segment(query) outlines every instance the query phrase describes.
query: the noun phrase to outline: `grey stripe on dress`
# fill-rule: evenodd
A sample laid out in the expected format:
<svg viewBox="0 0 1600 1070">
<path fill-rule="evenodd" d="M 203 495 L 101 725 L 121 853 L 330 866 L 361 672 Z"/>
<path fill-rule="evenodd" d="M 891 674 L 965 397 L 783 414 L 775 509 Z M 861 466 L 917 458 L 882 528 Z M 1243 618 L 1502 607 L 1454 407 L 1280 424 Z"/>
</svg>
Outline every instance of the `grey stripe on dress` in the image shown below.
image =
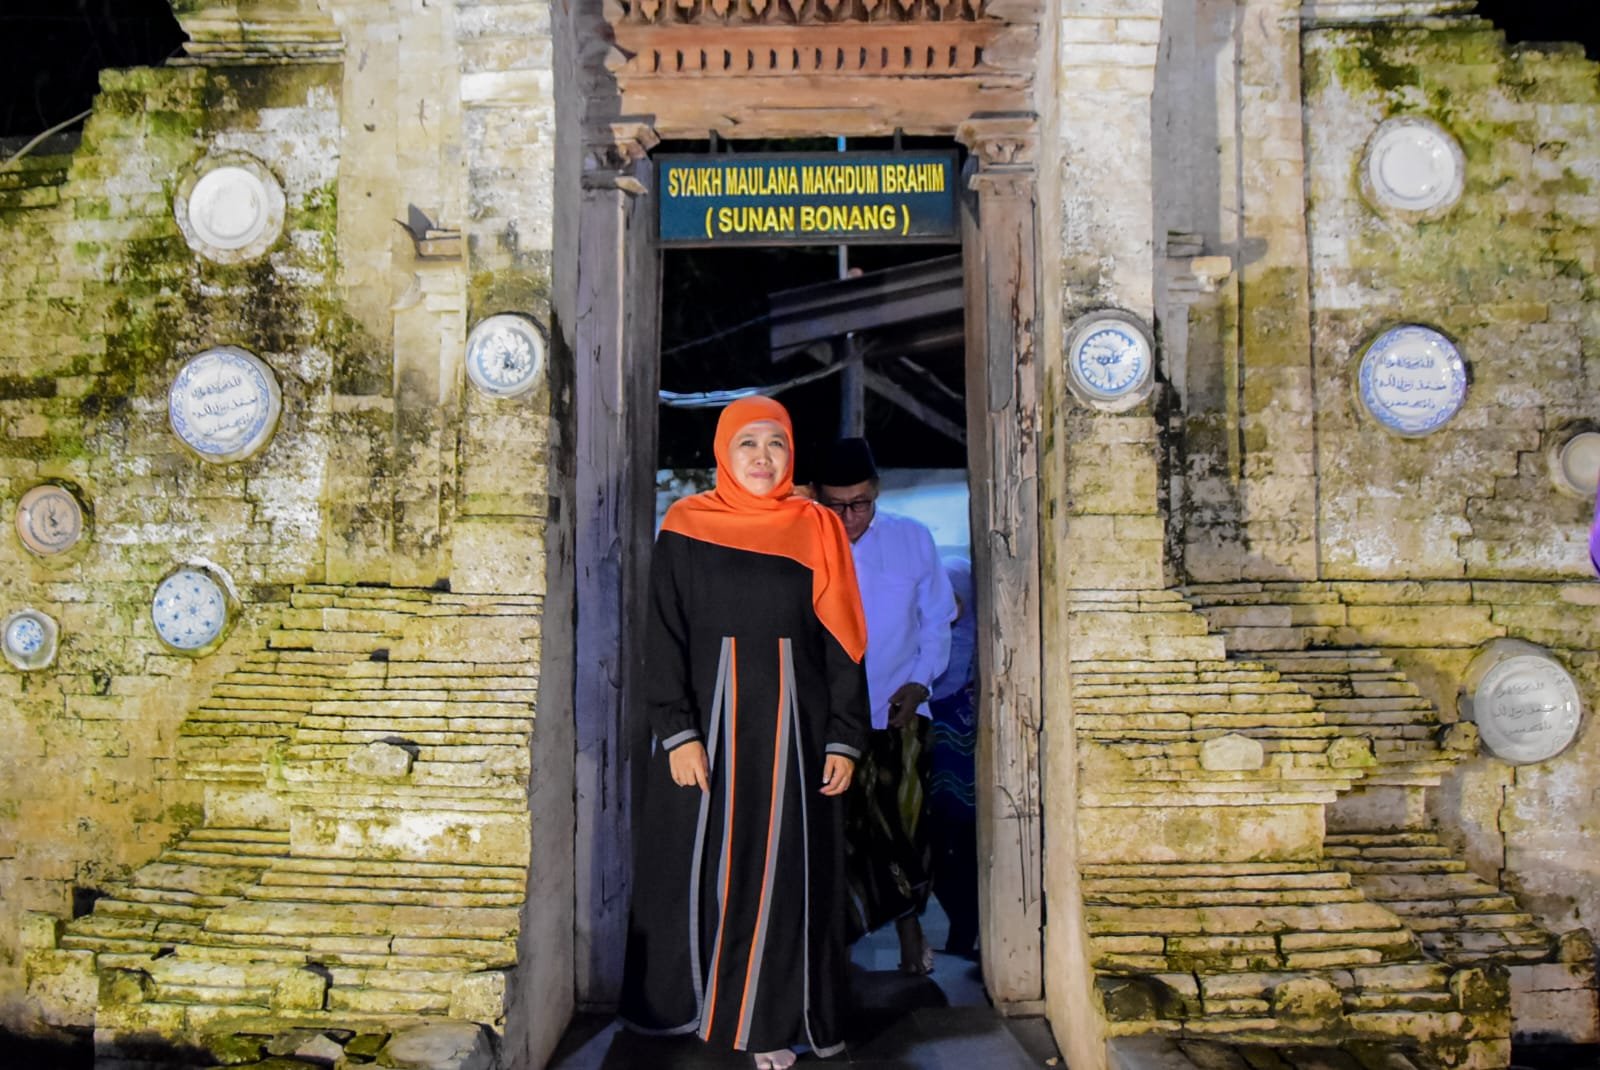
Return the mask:
<svg viewBox="0 0 1600 1070">
<path fill-rule="evenodd" d="M 770 825 L 757 926 L 751 949 L 749 971 L 750 981 L 744 1000 L 744 1009 L 736 1034 L 735 1047 L 741 1049 L 747 1044 L 759 991 L 779 850 L 782 840 L 784 805 L 788 772 L 789 740 L 786 721 L 792 722 L 796 714 L 790 640 L 779 639 L 779 651 L 783 698 L 777 712 L 778 722 L 774 745 L 777 751 L 772 796 L 773 813 L 769 818 Z"/>
<path fill-rule="evenodd" d="M 696 1020 L 675 1031 L 687 1032 L 697 1028 L 704 1013 L 705 987 L 701 954 L 700 909 L 701 876 L 708 823 L 711 792 L 702 793 L 693 850 L 689 904 L 690 963 L 696 1002 Z M 725 716 L 730 688 L 731 638 L 723 637 L 717 679 L 713 691 L 714 697 L 709 729 L 708 761 L 711 778 L 715 774 L 722 720 Z"/>
<path fill-rule="evenodd" d="M 733 787 L 734 769 L 731 757 L 728 765 L 730 774 L 723 788 L 724 800 L 723 828 L 716 886 L 718 909 L 718 925 L 710 959 L 713 972 L 719 967 L 724 934 L 723 929 L 724 913 L 731 846 L 731 828 L 733 812 Z M 733 679 L 735 656 L 733 637 L 723 637 L 722 661 L 719 671 L 720 686 L 716 688 L 720 710 L 720 720 L 730 720 L 722 744 L 731 751 L 734 745 L 734 726 L 729 715 L 735 704 Z M 703 980 L 700 995 L 701 1036 L 708 1039 L 711 1023 L 705 1017 Z M 691 946 L 698 953 L 698 939 Z M 704 844 L 703 831 L 697 842 Z M 708 801 L 711 793 L 707 792 L 703 801 Z"/>
<path fill-rule="evenodd" d="M 810 972 L 811 956 L 810 845 L 808 813 L 808 797 L 805 793 L 812 789 L 806 773 L 804 742 L 800 727 L 800 719 L 797 715 L 791 721 L 797 771 L 802 793 L 802 803 L 800 807 L 803 868 L 804 906 L 802 924 L 803 998 L 802 1017 L 808 1043 L 815 1052 L 819 1051 L 812 1030 L 811 1013 L 811 983 Z M 783 663 L 784 685 L 793 694 L 794 679 L 791 660 L 785 659 Z M 836 1053 L 841 1047 L 828 1048 L 829 1053 Z"/>
</svg>

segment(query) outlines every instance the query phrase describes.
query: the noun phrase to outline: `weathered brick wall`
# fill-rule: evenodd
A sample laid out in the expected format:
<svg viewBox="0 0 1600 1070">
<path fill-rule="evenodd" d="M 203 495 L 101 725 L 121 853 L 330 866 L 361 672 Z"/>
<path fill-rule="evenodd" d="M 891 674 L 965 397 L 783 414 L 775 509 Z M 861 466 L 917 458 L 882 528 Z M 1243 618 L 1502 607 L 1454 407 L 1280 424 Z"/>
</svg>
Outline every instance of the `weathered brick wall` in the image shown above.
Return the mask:
<svg viewBox="0 0 1600 1070">
<path fill-rule="evenodd" d="M 1313 30 L 1304 37 L 1315 343 L 1321 567 L 1327 578 L 1476 577 L 1547 579 L 1584 574 L 1588 504 L 1554 490 L 1545 454 L 1565 424 L 1593 416 L 1600 401 L 1600 318 L 1597 314 L 1596 242 L 1600 219 L 1600 70 L 1577 51 L 1509 50 L 1487 22 L 1467 20 L 1441 28 L 1375 27 Z M 1384 432 L 1362 409 L 1352 387 L 1364 343 L 1385 327 L 1406 321 L 1432 326 L 1456 340 L 1471 368 L 1466 406 L 1441 430 L 1422 439 L 1402 440 Z M 1466 156 L 1465 193 L 1447 216 L 1422 224 L 1383 218 L 1364 205 L 1355 182 L 1364 143 L 1381 119 L 1399 114 L 1428 116 L 1457 137 Z"/>
<path fill-rule="evenodd" d="M 548 5 L 468 2 L 397 12 L 389 4 L 350 0 L 325 13 L 181 4 L 177 15 L 213 65 L 108 74 L 78 152 L 25 164 L 26 177 L 0 174 L 0 254 L 0 502 L 8 525 L 20 494 L 44 478 L 80 486 L 94 513 L 93 539 L 62 561 L 42 561 L 0 538 L 3 611 L 31 604 L 61 621 L 64 649 L 55 669 L 0 675 L 0 994 L 0 1022 L 29 1029 L 41 1023 L 26 1002 L 18 921 L 30 911 L 65 919 L 87 908 L 92 889 L 147 862 L 179 831 L 202 823 L 223 793 L 178 778 L 177 730 L 219 679 L 265 643 L 296 584 L 325 582 L 449 588 L 530 608 L 450 625 L 440 656 L 468 663 L 513 648 L 536 666 L 540 725 L 524 756 L 531 769 L 522 851 L 531 855 L 504 1051 L 517 1064 L 541 1064 L 569 1015 L 572 924 L 571 636 L 540 634 L 543 612 L 571 620 L 569 366 L 558 343 L 548 355 L 544 381 L 518 399 L 494 400 L 466 384 L 463 347 L 471 324 L 492 313 L 522 312 L 549 326 L 555 95 Z M 214 344 L 239 344 L 272 365 L 283 387 L 283 414 L 271 445 L 251 460 L 218 467 L 187 453 L 166 427 L 166 389 L 185 357 Z M 172 199 L 182 169 L 213 148 L 251 152 L 282 181 L 288 200 L 284 235 L 265 258 L 219 268 L 190 251 L 173 220 Z M 148 606 L 156 582 L 176 563 L 210 560 L 235 579 L 243 615 L 221 650 L 200 658 L 172 654 L 155 639 Z M 460 257 L 425 261 L 399 226 L 412 203 L 463 238 Z M 306 50 L 307 29 L 317 41 L 343 42 L 343 57 L 227 66 L 229 59 Z M 279 829 L 282 813 L 262 811 L 261 822 Z"/>
<path fill-rule="evenodd" d="M 44 184 L 0 194 L 0 288 L 0 501 L 8 528 L 20 494 L 43 480 L 63 480 L 80 487 L 94 518 L 88 542 L 61 559 L 35 559 L 11 533 L 0 541 L 0 606 L 40 608 L 61 624 L 61 654 L 53 670 L 0 673 L 0 814 L 0 1002 L 9 1021 L 21 1014 L 17 919 L 24 910 L 71 916 L 106 879 L 123 874 L 200 815 L 200 788 L 177 779 L 172 758 L 177 726 L 208 686 L 250 648 L 281 605 L 289 583 L 318 577 L 323 539 L 323 485 L 333 421 L 330 385 L 345 362 L 365 355 L 353 342 L 334 292 L 333 180 L 337 157 L 337 70 L 312 65 L 289 68 L 108 72 L 77 153 L 25 167 Z M 250 461 L 222 466 L 205 463 L 182 448 L 166 424 L 167 385 L 188 356 L 217 343 L 245 346 L 273 367 L 283 390 L 283 412 L 272 445 Z M 171 200 L 179 172 L 212 147 L 246 151 L 272 163 L 287 193 L 285 236 L 267 259 L 236 266 L 211 265 L 190 251 L 174 222 Z M 149 611 L 155 585 L 173 566 L 198 559 L 213 562 L 233 577 L 243 616 L 220 653 L 201 659 L 173 654 L 156 639 Z"/>
<path fill-rule="evenodd" d="M 1569 666 L 1588 701 L 1600 694 L 1598 599 L 1584 549 L 1591 504 L 1555 490 L 1546 453 L 1577 420 L 1592 419 L 1600 400 L 1600 295 L 1595 273 L 1600 219 L 1600 69 L 1575 49 L 1509 48 L 1488 22 L 1461 19 L 1435 25 L 1316 28 L 1304 35 L 1321 573 L 1335 584 L 1351 608 L 1345 643 L 1380 646 L 1395 655 L 1441 709 L 1454 712 L 1460 680 L 1479 645 L 1503 634 L 1547 645 Z M 1600 926 L 1600 901 L 1582 861 L 1600 850 L 1594 775 L 1600 768 L 1600 737 L 1588 725 L 1570 751 L 1548 762 L 1517 768 L 1486 755 L 1467 763 L 1429 798 L 1431 811 L 1480 874 L 1499 881 L 1551 929 Z M 1471 367 L 1466 405 L 1443 429 L 1423 439 L 1401 439 L 1384 432 L 1360 405 L 1353 385 L 1363 345 L 1384 327 L 1409 322 L 1433 326 L 1454 339 Z M 1465 190 L 1458 204 L 1441 218 L 1419 223 L 1384 218 L 1365 205 L 1356 185 L 1365 140 L 1382 119 L 1401 113 L 1428 116 L 1455 136 L 1466 155 Z"/>
</svg>

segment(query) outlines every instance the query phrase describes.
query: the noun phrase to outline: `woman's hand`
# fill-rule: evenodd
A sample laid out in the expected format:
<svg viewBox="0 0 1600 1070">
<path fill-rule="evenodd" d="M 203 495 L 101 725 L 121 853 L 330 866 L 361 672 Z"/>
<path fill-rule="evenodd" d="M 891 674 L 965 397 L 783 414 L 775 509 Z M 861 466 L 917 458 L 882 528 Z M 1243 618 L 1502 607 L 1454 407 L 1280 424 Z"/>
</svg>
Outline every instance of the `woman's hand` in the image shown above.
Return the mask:
<svg viewBox="0 0 1600 1070">
<path fill-rule="evenodd" d="M 675 783 L 681 786 L 698 786 L 703 793 L 709 790 L 709 767 L 706 749 L 702 742 L 696 741 L 680 745 L 668 753 L 671 774 Z"/>
<path fill-rule="evenodd" d="M 820 793 L 826 796 L 835 796 L 843 794 L 848 788 L 852 780 L 855 764 L 853 760 L 843 755 L 834 753 L 826 756 L 823 773 L 823 785 Z"/>
</svg>

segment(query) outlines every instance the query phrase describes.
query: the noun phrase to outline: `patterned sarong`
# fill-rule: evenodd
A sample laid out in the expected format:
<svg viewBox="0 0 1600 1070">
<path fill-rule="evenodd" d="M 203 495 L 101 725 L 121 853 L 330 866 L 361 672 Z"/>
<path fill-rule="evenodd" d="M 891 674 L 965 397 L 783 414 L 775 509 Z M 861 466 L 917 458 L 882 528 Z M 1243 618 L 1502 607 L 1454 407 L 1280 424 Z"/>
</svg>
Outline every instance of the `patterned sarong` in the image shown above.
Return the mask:
<svg viewBox="0 0 1600 1070">
<path fill-rule="evenodd" d="M 929 720 L 918 716 L 901 729 L 873 730 L 853 779 L 846 819 L 846 869 L 850 893 L 849 940 L 855 940 L 889 922 L 920 912 L 928 900 L 930 863 L 924 790 L 928 759 Z"/>
</svg>

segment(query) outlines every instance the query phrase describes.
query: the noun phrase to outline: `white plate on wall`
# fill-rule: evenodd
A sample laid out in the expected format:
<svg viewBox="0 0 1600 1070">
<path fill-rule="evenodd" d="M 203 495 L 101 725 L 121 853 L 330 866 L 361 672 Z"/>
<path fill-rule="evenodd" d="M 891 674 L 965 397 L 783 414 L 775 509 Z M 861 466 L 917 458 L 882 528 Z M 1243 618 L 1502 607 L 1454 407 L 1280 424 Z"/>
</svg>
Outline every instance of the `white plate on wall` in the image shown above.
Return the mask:
<svg viewBox="0 0 1600 1070">
<path fill-rule="evenodd" d="M 1434 218 L 1451 210 L 1464 191 L 1465 157 L 1458 141 L 1435 121 L 1419 116 L 1400 116 L 1383 121 L 1368 139 L 1360 166 L 1360 187 L 1367 201 L 1378 210 L 1419 218 Z"/>
</svg>

